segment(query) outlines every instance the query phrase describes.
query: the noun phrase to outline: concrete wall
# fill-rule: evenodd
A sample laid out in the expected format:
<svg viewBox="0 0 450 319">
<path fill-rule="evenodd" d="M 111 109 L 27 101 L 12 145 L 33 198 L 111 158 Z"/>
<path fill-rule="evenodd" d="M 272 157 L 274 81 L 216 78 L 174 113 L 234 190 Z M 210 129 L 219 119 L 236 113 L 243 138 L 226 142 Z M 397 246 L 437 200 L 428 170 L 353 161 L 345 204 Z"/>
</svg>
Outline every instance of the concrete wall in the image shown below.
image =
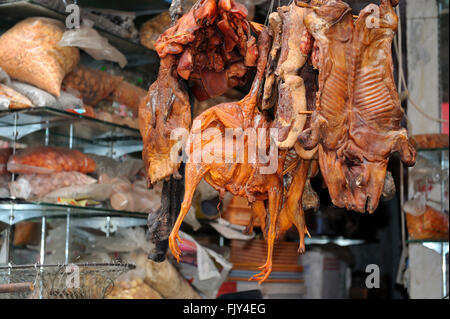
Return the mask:
<svg viewBox="0 0 450 319">
<path fill-rule="evenodd" d="M 439 38 L 438 27 L 438 10 L 437 1 L 433 0 L 408 0 L 406 3 L 407 49 L 408 85 L 410 94 L 413 100 L 427 112 L 431 116 L 440 118 L 439 74 L 439 61 L 438 42 Z M 421 114 L 408 102 L 408 109 L 407 114 L 410 125 L 409 129 L 411 135 L 430 133 L 440 133 L 440 123 L 435 122 L 426 118 Z"/>
</svg>

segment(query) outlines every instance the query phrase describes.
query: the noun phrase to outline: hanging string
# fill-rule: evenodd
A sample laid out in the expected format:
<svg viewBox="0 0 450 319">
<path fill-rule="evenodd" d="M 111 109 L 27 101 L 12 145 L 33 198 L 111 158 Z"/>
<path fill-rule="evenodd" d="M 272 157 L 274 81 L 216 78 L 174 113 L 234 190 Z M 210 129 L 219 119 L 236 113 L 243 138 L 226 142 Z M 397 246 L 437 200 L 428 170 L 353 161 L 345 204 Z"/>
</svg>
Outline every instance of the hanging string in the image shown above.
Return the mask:
<svg viewBox="0 0 450 319">
<path fill-rule="evenodd" d="M 271 0 L 267 15 L 266 16 L 264 24 L 266 26 L 268 25 L 269 17 L 272 12 L 273 12 L 274 0 Z"/>
</svg>

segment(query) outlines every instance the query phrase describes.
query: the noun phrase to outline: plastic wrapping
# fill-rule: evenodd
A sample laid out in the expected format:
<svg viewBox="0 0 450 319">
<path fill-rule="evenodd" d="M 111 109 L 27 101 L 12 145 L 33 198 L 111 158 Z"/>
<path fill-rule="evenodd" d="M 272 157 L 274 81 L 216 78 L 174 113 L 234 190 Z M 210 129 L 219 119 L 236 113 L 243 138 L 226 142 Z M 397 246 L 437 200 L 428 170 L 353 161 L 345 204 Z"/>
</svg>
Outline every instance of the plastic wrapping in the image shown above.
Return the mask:
<svg viewBox="0 0 450 319">
<path fill-rule="evenodd" d="M 93 22 L 85 19 L 82 26 L 79 28 L 65 31 L 61 39 L 58 44 L 62 47 L 71 47 L 75 46 L 80 48 L 97 60 L 104 60 L 116 62 L 123 68 L 127 63 L 126 57 L 118 50 L 110 44 L 107 39 L 101 36 L 96 30 L 92 28 Z"/>
<path fill-rule="evenodd" d="M 35 106 L 44 107 L 44 106 L 57 108 L 65 110 L 71 108 L 76 108 L 83 107 L 83 101 L 76 96 L 77 92 L 70 89 L 66 92 L 66 91 L 61 90 L 59 97 L 55 97 L 45 91 L 38 88 L 34 86 L 16 81 L 11 81 L 11 87 L 15 90 L 20 93 L 29 100 Z"/>
<path fill-rule="evenodd" d="M 192 281 L 192 285 L 206 298 L 215 298 L 221 285 L 226 279 L 232 268 L 232 264 L 225 259 L 224 257 L 210 249 L 202 246 L 192 237 L 181 231 L 179 233 L 182 240 L 180 247 L 181 251 L 188 250 L 192 250 L 194 261 L 195 262 L 183 262 L 183 254 L 181 257 L 181 261 L 179 265 L 180 271 L 186 279 Z M 220 265 L 221 270 L 215 265 Z"/>
<path fill-rule="evenodd" d="M 48 233 L 46 237 L 46 255 L 45 262 L 49 264 L 63 264 L 65 260 L 66 221 L 55 219 L 49 221 Z M 69 256 L 69 260 L 74 261 L 86 256 L 88 250 L 95 239 L 95 236 L 73 225 L 72 224 L 70 231 L 70 248 L 68 252 Z M 104 254 L 95 261 L 102 262 L 112 262 L 111 258 L 102 258 Z"/>
<path fill-rule="evenodd" d="M 133 181 L 136 175 L 143 167 L 143 161 L 139 159 L 130 158 L 122 162 L 116 160 L 106 156 L 90 154 L 89 155 L 96 163 L 96 167 L 94 172 L 97 176 L 106 175 L 110 177 L 125 177 Z"/>
<path fill-rule="evenodd" d="M 9 75 L 0 67 L 0 83 L 4 84 L 8 86 L 10 86 L 11 82 Z"/>
<path fill-rule="evenodd" d="M 136 16 L 136 12 L 127 12 L 115 10 L 94 8 L 91 9 L 87 8 L 83 8 L 81 14 L 83 21 L 87 19 L 95 22 L 96 27 L 100 28 L 109 32 L 136 43 L 138 42 L 138 32 L 134 24 L 134 20 Z"/>
<path fill-rule="evenodd" d="M 83 200 L 87 199 L 101 202 L 107 200 L 111 196 L 112 192 L 112 184 L 89 184 L 87 185 L 80 185 L 61 188 L 54 191 L 46 195 L 42 199 L 42 201 L 47 202 L 56 203 L 60 202 L 60 198 L 61 199 Z"/>
<path fill-rule="evenodd" d="M 64 86 L 78 91 L 81 95 L 84 103 L 94 106 L 111 94 L 119 85 L 123 81 L 122 77 L 113 76 L 103 71 L 87 68 L 80 65 L 64 79 Z"/>
<path fill-rule="evenodd" d="M 136 16 L 136 12 L 127 12 L 109 9 L 91 8 L 81 7 L 81 19 L 88 19 L 95 22 L 96 26 L 111 33 L 134 42 L 137 42 L 137 31 L 134 25 L 134 20 Z M 48 7 L 65 14 L 66 12 L 66 6 L 77 2 L 72 0 L 40 0 L 41 3 Z"/>
<path fill-rule="evenodd" d="M 31 147 L 18 151 L 12 156 L 10 158 L 7 164 L 8 171 L 12 173 L 25 174 L 47 174 L 64 171 L 78 171 L 84 173 L 92 173 L 95 169 L 95 161 L 88 156 L 76 150 L 47 146 L 39 146 L 37 147 Z"/>
<path fill-rule="evenodd" d="M 62 90 L 59 97 L 58 96 L 57 101 L 58 107 L 64 109 L 64 110 L 69 109 L 74 109 L 79 108 L 84 106 L 83 100 L 82 100 L 74 95 L 74 94 Z"/>
<path fill-rule="evenodd" d="M 0 109 L 20 109 L 29 108 L 33 106 L 31 101 L 27 98 L 21 94 L 10 88 L 0 83 L 0 97 L 2 97 L 2 100 L 8 102 L 1 102 L 0 107 Z"/>
<path fill-rule="evenodd" d="M 110 199 L 110 204 L 113 209 L 127 211 L 151 213 L 159 209 L 161 205 L 161 199 L 162 185 L 156 185 L 151 189 L 147 189 L 143 183 L 139 181 L 131 183 L 129 179 L 125 177 L 115 177 L 113 178 L 109 177 L 115 175 L 102 174 L 99 178 L 99 183 L 112 185 L 112 191 Z"/>
<path fill-rule="evenodd" d="M 113 92 L 111 98 L 121 104 L 123 104 L 130 108 L 135 109 L 133 110 L 138 110 L 140 102 L 146 96 L 147 92 L 143 89 L 139 87 L 125 81 L 122 81 L 119 85 Z"/>
<path fill-rule="evenodd" d="M 16 81 L 11 81 L 11 87 L 18 92 L 25 96 L 31 101 L 33 105 L 40 107 L 46 106 L 58 108 L 58 103 L 56 98 L 51 94 L 32 85 Z"/>
<path fill-rule="evenodd" d="M 432 161 L 424 157 L 419 155 L 417 158 L 415 166 L 411 169 L 410 176 L 414 189 L 414 194 L 420 193 L 427 194 L 431 192 L 435 187 L 440 187 L 439 183 L 441 179 L 441 168 Z"/>
<path fill-rule="evenodd" d="M 110 199 L 112 209 L 139 212 L 152 213 L 158 210 L 161 205 L 161 195 L 162 189 L 161 185 L 155 185 L 151 190 L 140 187 L 139 184 L 128 185 L 123 182 L 112 180 L 113 188 L 113 193 Z"/>
<path fill-rule="evenodd" d="M 17 180 L 10 183 L 9 184 L 11 195 L 15 197 L 27 199 L 32 198 L 39 198 L 55 190 L 62 188 L 72 186 L 94 184 L 98 181 L 97 180 L 82 173 L 73 171 L 74 172 L 60 172 L 52 174 L 30 174 L 20 175 Z"/>
<path fill-rule="evenodd" d="M 56 96 L 60 96 L 61 83 L 66 74 L 70 72 L 78 63 L 80 58 L 78 49 L 73 47 L 62 47 L 57 44 L 64 32 L 64 26 L 62 22 L 52 19 L 51 18 L 29 18 L 22 21 L 6 32 L 0 38 L 0 65 L 11 77 L 34 85 Z"/>
</svg>

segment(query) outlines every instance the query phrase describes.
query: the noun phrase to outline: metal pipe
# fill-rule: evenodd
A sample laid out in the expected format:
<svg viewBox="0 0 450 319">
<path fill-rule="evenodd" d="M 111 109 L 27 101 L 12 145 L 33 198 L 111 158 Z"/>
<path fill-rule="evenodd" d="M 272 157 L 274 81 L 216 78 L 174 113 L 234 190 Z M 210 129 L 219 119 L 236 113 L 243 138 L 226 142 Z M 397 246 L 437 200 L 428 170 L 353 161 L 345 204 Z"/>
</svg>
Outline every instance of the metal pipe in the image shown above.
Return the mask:
<svg viewBox="0 0 450 319">
<path fill-rule="evenodd" d="M 46 146 L 50 145 L 49 144 L 50 133 L 49 130 L 49 121 L 46 121 L 45 137 L 45 141 L 44 141 Z"/>
<path fill-rule="evenodd" d="M 70 240 L 70 227 L 71 219 L 70 221 L 71 215 L 70 217 L 71 209 L 69 208 L 67 209 L 66 222 L 66 228 L 65 249 L 65 264 L 69 264 L 69 260 Z M 73 149 L 73 141 L 74 131 L 73 122 L 70 123 L 69 132 L 69 149 Z"/>
<path fill-rule="evenodd" d="M 44 264 L 45 262 L 45 242 L 46 224 L 46 218 L 44 215 L 41 219 L 41 234 L 40 253 L 40 264 Z"/>
<path fill-rule="evenodd" d="M 106 218 L 106 236 L 107 238 L 110 237 L 111 221 L 111 217 L 109 216 L 107 217 Z"/>
<path fill-rule="evenodd" d="M 4 284 L 0 284 L 0 294 L 5 293 L 11 293 L 28 292 L 32 291 L 34 287 L 32 282 L 25 282 L 23 283 L 16 283 Z"/>
<path fill-rule="evenodd" d="M 71 215 L 70 217 L 71 209 L 69 208 L 67 209 L 66 222 L 66 230 L 65 249 L 65 264 L 68 264 L 69 262 L 69 258 L 70 242 L 70 238 L 71 234 L 70 231 Z"/>
<path fill-rule="evenodd" d="M 44 265 L 45 261 L 45 250 L 46 244 L 45 240 L 46 226 L 46 218 L 44 215 L 41 219 L 41 236 L 40 257 L 40 265 L 42 265 Z M 39 299 L 43 299 L 43 286 L 42 277 L 43 276 L 39 275 L 39 288 L 40 286 L 39 293 Z M 44 270 L 43 266 L 42 266 L 39 269 L 40 274 L 41 272 L 42 274 Z"/>
<path fill-rule="evenodd" d="M 442 268 L 442 291 L 443 297 L 447 296 L 448 293 L 447 288 L 447 282 L 448 284 L 447 275 L 446 255 L 446 254 L 449 251 L 448 246 L 448 242 L 442 242 L 441 245 Z"/>
<path fill-rule="evenodd" d="M 5 256 L 5 263 L 9 263 L 11 261 L 10 258 L 10 225 L 9 225 L 5 228 L 4 233 L 4 238 Z"/>
<path fill-rule="evenodd" d="M 69 149 L 72 149 L 73 147 L 73 137 L 74 131 L 73 124 L 71 121 L 69 129 Z"/>
</svg>

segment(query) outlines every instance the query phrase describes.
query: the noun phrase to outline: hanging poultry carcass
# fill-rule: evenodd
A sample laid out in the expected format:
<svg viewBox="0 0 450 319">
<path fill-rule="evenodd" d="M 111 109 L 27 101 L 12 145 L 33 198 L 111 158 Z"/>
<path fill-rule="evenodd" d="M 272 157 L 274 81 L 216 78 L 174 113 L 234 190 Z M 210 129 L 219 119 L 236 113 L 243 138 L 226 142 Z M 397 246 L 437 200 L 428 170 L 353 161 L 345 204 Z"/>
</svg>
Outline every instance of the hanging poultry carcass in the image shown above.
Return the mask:
<svg viewBox="0 0 450 319">
<path fill-rule="evenodd" d="M 220 104 L 205 111 L 196 118 L 194 122 L 199 121 L 199 126 L 192 129 L 185 149 L 189 156 L 189 160 L 186 165 L 186 174 L 185 195 L 178 218 L 169 238 L 169 246 L 173 254 L 178 260 L 181 253 L 177 241 L 179 228 L 191 205 L 192 198 L 195 190 L 202 178 L 217 190 L 222 198 L 227 191 L 236 196 L 246 197 L 263 224 L 263 229 L 267 228 L 268 252 L 267 261 L 261 272 L 252 278 L 264 281 L 269 275 L 272 268 L 272 259 L 273 245 L 276 236 L 275 231 L 278 213 L 282 203 L 283 188 L 282 179 L 282 171 L 286 152 L 272 153 L 276 146 L 270 147 L 270 134 L 266 134 L 272 123 L 256 108 L 261 99 L 268 53 L 271 42 L 271 37 L 268 30 L 264 29 L 261 33 L 258 41 L 259 55 L 256 75 L 248 95 L 238 102 Z M 261 146 L 264 155 L 272 151 L 269 157 L 275 158 L 275 170 L 265 175 L 261 170 L 268 165 L 259 161 L 260 157 L 252 154 L 251 150 L 257 151 Z M 237 138 L 226 134 L 226 129 L 236 130 L 242 134 L 252 129 L 259 134 L 254 138 L 246 137 L 242 146 L 236 143 Z M 224 156 L 223 160 L 206 161 L 202 158 L 213 149 L 223 150 Z M 213 128 L 220 133 L 219 138 L 206 138 L 202 135 L 206 133 Z M 266 213 L 265 200 L 268 200 L 270 219 L 268 229 L 265 225 Z M 236 159 L 243 153 L 242 162 Z M 260 139 L 265 139 L 263 146 L 259 143 Z M 228 161 L 224 159 L 228 156 L 232 160 Z M 228 149 L 226 145 L 231 145 L 232 149 Z M 200 156 L 200 160 L 194 160 Z M 262 136 L 260 130 L 264 131 Z"/>
<path fill-rule="evenodd" d="M 309 59 L 312 49 L 314 40 L 304 25 L 303 20 L 309 9 L 297 7 L 294 3 L 290 5 L 281 7 L 269 16 L 269 22 L 274 38 L 266 72 L 266 78 L 261 109 L 266 110 L 272 108 L 275 116 L 272 127 L 279 129 L 277 146 L 281 149 L 288 149 L 288 158 L 286 162 L 288 173 L 284 173 L 285 189 L 284 198 L 276 231 L 276 239 L 280 238 L 293 224 L 299 232 L 299 253 L 305 252 L 305 234 L 308 234 L 305 219 L 304 209 L 311 209 L 318 210 L 319 198 L 312 188 L 309 179 L 317 173 L 317 165 L 313 165 L 314 170 L 310 169 L 311 161 L 317 158 L 317 147 L 311 150 L 305 150 L 298 141 L 299 134 L 310 125 L 309 115 L 315 109 L 317 86 L 317 72 L 313 68 Z M 290 156 L 296 159 L 289 164 Z"/>
<path fill-rule="evenodd" d="M 352 12 L 348 4 L 339 0 L 327 0 L 322 5 L 313 6 L 311 12 L 304 19 L 306 26 L 315 39 L 315 43 L 312 59 L 319 71 L 319 90 L 317 94 L 317 106 L 312 118 L 312 126 L 301 134 L 300 139 L 303 146 L 308 149 L 319 146 L 319 160 L 321 173 L 327 186 L 334 205 L 361 212 L 367 211 L 371 213 L 376 209 L 385 183 L 387 164 L 390 156 L 395 152 L 399 152 L 402 161 L 409 166 L 415 163 L 415 150 L 409 142 L 406 129 L 402 128 L 400 123 L 404 115 L 394 82 L 391 46 L 397 27 L 398 20 L 393 7 L 399 1 L 389 0 L 382 0 L 380 5 L 371 4 L 362 10 L 354 22 Z"/>
</svg>

